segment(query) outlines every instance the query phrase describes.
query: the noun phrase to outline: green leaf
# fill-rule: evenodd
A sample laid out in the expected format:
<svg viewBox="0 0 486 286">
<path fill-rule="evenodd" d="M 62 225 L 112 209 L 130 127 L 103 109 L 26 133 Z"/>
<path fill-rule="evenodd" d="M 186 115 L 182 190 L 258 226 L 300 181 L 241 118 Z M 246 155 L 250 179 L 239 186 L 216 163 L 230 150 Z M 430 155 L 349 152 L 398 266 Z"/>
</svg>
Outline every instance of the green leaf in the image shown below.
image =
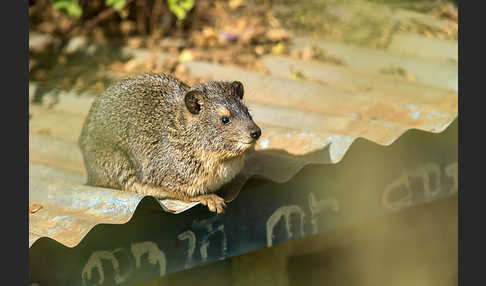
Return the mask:
<svg viewBox="0 0 486 286">
<path fill-rule="evenodd" d="M 124 8 L 126 4 L 126 0 L 106 0 L 105 3 L 108 6 L 112 6 L 115 10 L 120 11 Z"/>
<path fill-rule="evenodd" d="M 77 0 L 52 0 L 52 5 L 53 9 L 61 11 L 66 13 L 71 16 L 76 18 L 80 18 L 82 14 L 82 9 Z"/>
<path fill-rule="evenodd" d="M 169 10 L 173 13 L 174 13 L 176 17 L 180 20 L 184 20 L 186 16 L 188 11 L 189 11 L 194 7 L 195 1 L 196 0 L 167 0 L 167 2 L 169 6 Z"/>
</svg>

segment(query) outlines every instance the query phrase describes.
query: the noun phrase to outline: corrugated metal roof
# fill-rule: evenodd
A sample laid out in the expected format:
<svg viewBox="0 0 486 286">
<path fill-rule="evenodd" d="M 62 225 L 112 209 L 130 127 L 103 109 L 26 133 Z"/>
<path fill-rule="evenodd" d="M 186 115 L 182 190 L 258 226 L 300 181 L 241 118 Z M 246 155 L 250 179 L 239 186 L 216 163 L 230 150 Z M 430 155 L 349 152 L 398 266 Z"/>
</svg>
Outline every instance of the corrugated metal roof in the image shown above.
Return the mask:
<svg viewBox="0 0 486 286">
<path fill-rule="evenodd" d="M 323 84 L 290 80 L 283 75 L 264 75 L 231 67 L 193 61 L 187 63 L 190 72 L 196 76 L 205 75 L 220 80 L 239 80 L 244 83 L 246 92 L 245 99 L 255 120 L 262 128 L 262 136 L 239 177 L 228 188 L 228 196 L 234 199 L 248 178 L 256 175 L 278 182 L 287 181 L 309 163 L 328 164 L 339 163 L 356 139 L 361 138 L 383 145 L 390 145 L 409 129 L 416 129 L 428 132 L 442 132 L 458 115 L 458 93 L 454 90 L 428 86 L 420 83 L 420 77 L 416 82 L 357 69 L 350 66 L 338 67 L 316 63 L 315 68 L 324 74 L 314 76 L 340 75 Z M 29 248 L 39 237 L 48 237 L 70 247 L 77 245 L 86 234 L 97 224 L 118 224 L 128 222 L 143 196 L 132 193 L 86 186 L 82 158 L 75 141 L 79 135 L 84 118 L 87 113 L 93 97 L 76 95 L 67 92 L 60 95 L 60 103 L 48 110 L 44 107 L 32 105 L 30 111 L 33 116 L 30 122 L 30 143 L 29 196 L 30 204 L 37 204 L 43 207 L 29 216 Z M 161 206 L 165 211 L 180 212 L 195 205 L 166 200 L 161 202 Z M 31 92 L 35 92 L 35 84 L 31 83 Z"/>
</svg>

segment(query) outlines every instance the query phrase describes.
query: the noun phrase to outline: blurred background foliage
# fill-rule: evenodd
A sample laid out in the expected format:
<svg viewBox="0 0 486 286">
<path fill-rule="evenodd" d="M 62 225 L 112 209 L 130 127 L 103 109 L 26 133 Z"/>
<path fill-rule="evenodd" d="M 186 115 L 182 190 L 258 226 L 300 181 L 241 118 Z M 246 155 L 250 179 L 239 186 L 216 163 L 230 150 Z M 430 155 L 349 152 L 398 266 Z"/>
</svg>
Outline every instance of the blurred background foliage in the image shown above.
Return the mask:
<svg viewBox="0 0 486 286">
<path fill-rule="evenodd" d="M 431 38 L 457 40 L 458 0 L 308 0 L 304 1 L 292 0 L 29 0 L 29 29 L 31 33 L 39 33 L 51 39 L 48 44 L 30 49 L 29 62 L 30 79 L 56 89 L 74 89 L 102 92 L 112 81 L 107 72 L 130 74 L 147 71 L 170 73 L 191 84 L 204 80 L 190 75 L 182 62 L 189 60 L 197 60 L 235 66 L 262 73 L 268 72 L 260 60 L 267 55 L 272 54 L 289 56 L 297 59 L 323 61 L 338 65 L 346 64 L 314 46 L 309 46 L 299 50 L 291 49 L 294 37 L 304 36 L 381 50 L 385 50 L 391 42 L 392 36 L 398 32 L 412 33 Z M 143 62 L 122 56 L 121 48 L 145 49 L 155 53 L 165 53 L 179 59 L 156 65 L 153 60 Z M 405 18 L 394 17 L 397 10 L 433 17 L 438 24 L 415 20 L 407 14 Z M 305 73 L 296 69 L 291 76 L 296 80 L 309 80 Z M 408 73 L 391 71 L 397 75 L 407 77 Z M 454 23 L 442 25 L 440 21 Z"/>
</svg>

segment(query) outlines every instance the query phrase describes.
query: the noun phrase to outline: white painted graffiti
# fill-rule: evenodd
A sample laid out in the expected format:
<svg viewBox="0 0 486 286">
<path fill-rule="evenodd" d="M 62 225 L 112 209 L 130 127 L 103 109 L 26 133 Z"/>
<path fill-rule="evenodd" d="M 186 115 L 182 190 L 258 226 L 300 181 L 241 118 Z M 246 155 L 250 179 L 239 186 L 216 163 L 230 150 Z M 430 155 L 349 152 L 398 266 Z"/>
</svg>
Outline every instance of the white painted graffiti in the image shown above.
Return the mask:
<svg viewBox="0 0 486 286">
<path fill-rule="evenodd" d="M 145 241 L 147 242 L 135 243 L 131 244 L 131 250 L 136 262 L 136 267 L 139 268 L 141 267 L 141 256 L 146 253 L 148 253 L 148 259 L 149 263 L 155 265 L 159 264 L 159 275 L 162 276 L 166 273 L 166 258 L 164 252 L 160 250 L 155 242 L 149 241 Z"/>
<path fill-rule="evenodd" d="M 433 200 L 445 192 L 452 194 L 458 191 L 458 179 L 457 170 L 458 172 L 457 162 L 452 163 L 444 168 L 445 175 L 453 180 L 453 186 L 447 190 L 443 184 L 443 173 L 438 164 L 429 162 L 415 170 L 407 172 L 385 188 L 382 198 L 382 202 L 385 207 L 391 210 L 400 210 L 410 206 L 414 203 L 414 195 L 417 191 L 411 184 L 413 179 L 418 179 L 422 182 L 421 186 L 423 187 L 424 197 L 425 202 Z M 393 198 L 394 194 L 396 196 L 401 190 L 406 192 L 398 198 Z"/>
<path fill-rule="evenodd" d="M 179 234 L 178 237 L 179 240 L 187 240 L 188 242 L 188 248 L 187 259 L 184 268 L 187 269 L 192 265 L 192 261 L 196 246 L 196 237 L 193 231 L 188 230 L 184 232 Z"/>
<path fill-rule="evenodd" d="M 94 269 L 97 269 L 100 277 L 96 284 L 100 285 L 104 283 L 105 279 L 105 274 L 102 265 L 102 260 L 105 260 L 111 263 L 115 274 L 114 279 L 116 284 L 120 284 L 126 281 L 130 276 L 133 271 L 133 266 L 131 260 L 128 259 L 130 262 L 126 271 L 122 274 L 120 270 L 120 264 L 115 255 L 117 253 L 124 253 L 125 255 L 134 257 L 137 269 L 141 267 L 141 259 L 142 255 L 148 253 L 148 262 L 154 265 L 159 264 L 159 270 L 160 276 L 164 275 L 166 271 L 166 260 L 165 255 L 154 242 L 148 241 L 144 242 L 131 244 L 131 255 L 123 248 L 118 248 L 112 251 L 107 251 L 105 250 L 93 252 L 84 266 L 81 274 L 83 283 L 84 285 L 88 285 L 88 281 L 92 280 L 92 273 Z"/>
<path fill-rule="evenodd" d="M 452 194 L 457 193 L 458 191 L 458 162 L 455 162 L 445 167 L 445 173 L 448 177 L 452 178 L 453 182 L 453 186 L 449 189 L 449 193 Z"/>
<path fill-rule="evenodd" d="M 205 235 L 201 238 L 200 247 L 200 253 L 202 262 L 206 262 L 208 258 L 208 249 L 210 245 L 210 241 L 209 238 L 215 235 L 219 232 L 222 236 L 221 249 L 221 255 L 217 260 L 224 260 L 227 256 L 227 238 L 226 234 L 224 230 L 224 225 L 220 223 L 217 227 L 215 225 L 217 221 L 217 217 L 213 217 L 208 219 L 197 222 L 195 226 L 205 228 Z"/>
<path fill-rule="evenodd" d="M 111 263 L 115 273 L 114 279 L 116 284 L 120 284 L 124 282 L 128 278 L 132 271 L 131 264 L 127 271 L 122 275 L 120 272 L 120 267 L 118 259 L 113 254 L 120 252 L 122 253 L 126 251 L 121 248 L 118 248 L 112 251 L 96 251 L 92 253 L 87 262 L 83 268 L 81 276 L 82 276 L 83 285 L 87 285 L 87 281 L 92 280 L 92 270 L 97 269 L 100 277 L 98 283 L 96 284 L 100 285 L 104 283 L 105 277 L 103 269 L 101 260 L 106 260 Z"/>
<path fill-rule="evenodd" d="M 425 194 L 426 200 L 432 200 L 440 194 L 442 187 L 441 178 L 442 180 L 440 167 L 437 164 L 429 162 L 424 165 L 421 170 L 417 173 L 416 177 L 420 177 L 423 179 L 423 183 Z M 414 176 L 413 172 L 410 176 Z M 431 178 L 436 178 L 434 179 Z"/>
<path fill-rule="evenodd" d="M 385 207 L 391 210 L 399 210 L 410 206 L 420 200 L 430 201 L 442 196 L 457 193 L 458 189 L 458 163 L 454 162 L 442 168 L 436 163 L 429 162 L 414 170 L 407 172 L 386 186 L 382 198 L 382 202 Z M 142 268 L 142 259 L 146 258 L 150 264 L 156 266 L 159 276 L 166 275 L 167 263 L 166 255 L 155 242 L 149 241 L 132 243 L 129 250 L 118 248 L 112 251 L 104 250 L 92 252 L 82 270 L 81 277 L 84 285 L 92 284 L 99 285 L 110 279 L 103 270 L 103 264 L 110 263 L 116 285 L 124 283 L 136 269 Z M 223 222 L 220 216 L 214 216 L 203 220 L 195 221 L 189 229 L 178 234 L 176 240 L 187 242 L 187 252 L 183 252 L 185 259 L 184 269 L 187 269 L 195 265 L 195 256 L 200 256 L 201 263 L 206 263 L 210 256 L 221 260 L 228 257 L 228 240 Z M 276 240 L 275 233 L 281 227 L 284 235 L 289 239 L 305 235 L 304 226 L 306 219 L 306 212 L 298 205 L 284 205 L 275 210 L 268 218 L 266 222 L 266 241 L 267 247 L 272 247 Z M 319 198 L 313 193 L 309 193 L 307 199 L 310 215 L 310 223 L 311 231 L 315 234 L 319 232 L 319 221 L 325 212 L 339 212 L 342 206 L 335 197 Z M 122 255 L 128 257 L 128 266 L 120 267 L 120 260 Z"/>
<path fill-rule="evenodd" d="M 129 258 L 130 264 L 127 270 L 122 275 L 120 269 L 120 264 L 115 254 L 119 252 L 128 252 L 122 248 L 118 248 L 112 251 L 101 250 L 93 252 L 84 266 L 81 274 L 84 285 L 88 285 L 88 281 L 92 281 L 92 271 L 97 268 L 100 278 L 95 283 L 101 286 L 105 281 L 105 275 L 101 261 L 106 260 L 110 262 L 115 273 L 115 283 L 120 284 L 126 281 L 131 274 L 134 268 Z M 196 222 L 194 227 L 203 229 L 205 233 L 199 244 L 199 250 L 202 262 L 208 261 L 208 251 L 210 244 L 210 238 L 220 233 L 222 237 L 221 246 L 221 254 L 219 258 L 221 260 L 227 258 L 227 237 L 224 229 L 224 225 L 217 218 L 213 217 L 208 219 Z M 159 266 L 159 276 L 165 275 L 167 262 L 165 253 L 152 241 L 146 241 L 138 243 L 131 243 L 131 255 L 135 260 L 135 265 L 137 269 L 142 267 L 141 259 L 144 254 L 148 254 L 147 259 L 150 264 Z M 188 244 L 187 258 L 185 265 L 186 269 L 192 266 L 193 259 L 196 249 L 197 241 L 195 233 L 191 229 L 181 233 L 176 237 L 180 240 L 187 240 Z M 221 223 L 218 225 L 215 223 Z"/>
<path fill-rule="evenodd" d="M 339 203 L 336 198 L 326 198 L 321 200 L 317 200 L 315 197 L 314 193 L 309 193 L 308 198 L 309 208 L 311 212 L 311 218 L 312 230 L 315 235 L 318 231 L 318 214 L 319 214 L 327 210 L 330 210 L 335 212 L 339 211 Z"/>
<path fill-rule="evenodd" d="M 281 207 L 274 212 L 268 219 L 266 224 L 267 246 L 270 247 L 273 245 L 273 240 L 274 236 L 273 232 L 275 227 L 282 217 L 284 219 L 286 232 L 289 239 L 293 237 L 293 233 L 291 232 L 290 221 L 290 216 L 293 214 L 297 215 L 300 219 L 300 232 L 302 236 L 304 233 L 303 227 L 304 225 L 304 221 L 305 215 L 302 209 L 297 205 L 292 205 L 286 206 Z"/>
<path fill-rule="evenodd" d="M 382 202 L 386 208 L 393 210 L 400 210 L 404 208 L 408 207 L 412 205 L 412 189 L 411 191 L 408 175 L 404 175 L 406 176 L 402 176 L 386 187 L 382 198 Z M 393 192 L 396 192 L 399 188 L 404 186 L 406 190 L 406 194 L 402 196 L 398 199 L 392 199 L 390 198 Z"/>
</svg>

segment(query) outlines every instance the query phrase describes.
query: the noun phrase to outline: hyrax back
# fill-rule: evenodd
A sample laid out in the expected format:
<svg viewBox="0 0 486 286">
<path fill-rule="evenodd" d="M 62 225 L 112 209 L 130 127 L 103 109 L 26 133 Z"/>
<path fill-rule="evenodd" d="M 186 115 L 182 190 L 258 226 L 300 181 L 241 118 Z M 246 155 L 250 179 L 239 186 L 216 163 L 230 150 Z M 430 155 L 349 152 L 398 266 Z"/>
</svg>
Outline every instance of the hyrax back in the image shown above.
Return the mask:
<svg viewBox="0 0 486 286">
<path fill-rule="evenodd" d="M 126 79 L 109 88 L 94 101 L 84 125 L 79 141 L 88 175 L 88 184 L 125 190 L 154 196 L 158 198 L 169 198 L 187 201 L 199 201 L 208 206 L 210 210 L 220 213 L 225 205 L 224 200 L 213 193 L 228 182 L 242 169 L 246 155 L 252 148 L 262 132 L 254 122 L 242 100 L 244 91 L 241 82 L 207 82 L 190 87 L 176 79 L 165 75 L 146 74 L 132 78 Z"/>
</svg>

